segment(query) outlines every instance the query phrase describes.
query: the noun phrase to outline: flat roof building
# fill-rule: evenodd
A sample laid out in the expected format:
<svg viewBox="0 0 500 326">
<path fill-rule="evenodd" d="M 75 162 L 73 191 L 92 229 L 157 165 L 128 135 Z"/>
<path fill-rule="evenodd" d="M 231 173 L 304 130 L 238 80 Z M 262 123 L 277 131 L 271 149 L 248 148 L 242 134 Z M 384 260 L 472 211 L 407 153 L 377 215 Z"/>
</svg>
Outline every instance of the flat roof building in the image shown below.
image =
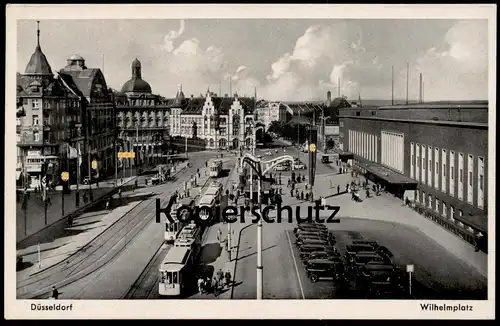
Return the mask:
<svg viewBox="0 0 500 326">
<path fill-rule="evenodd" d="M 488 101 L 472 101 L 468 102 L 438 102 L 366 108 L 354 107 L 340 109 L 339 116 L 340 137 L 339 144 L 339 157 L 350 163 L 357 169 L 366 174 L 368 178 L 385 185 L 386 189 L 402 199 L 410 199 L 437 222 L 470 242 L 478 232 L 487 233 L 487 228 L 488 128 Z"/>
</svg>

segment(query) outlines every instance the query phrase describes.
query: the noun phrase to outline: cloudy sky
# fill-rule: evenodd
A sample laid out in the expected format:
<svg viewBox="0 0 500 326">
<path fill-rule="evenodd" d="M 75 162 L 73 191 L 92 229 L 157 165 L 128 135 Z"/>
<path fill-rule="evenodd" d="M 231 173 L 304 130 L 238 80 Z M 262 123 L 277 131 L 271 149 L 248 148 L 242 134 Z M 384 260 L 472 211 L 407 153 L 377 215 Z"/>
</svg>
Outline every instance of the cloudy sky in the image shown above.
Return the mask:
<svg viewBox="0 0 500 326">
<path fill-rule="evenodd" d="M 88 67 L 104 68 L 104 73 L 109 87 L 119 89 L 131 76 L 131 63 L 137 57 L 142 63 L 142 78 L 149 82 L 154 93 L 169 97 L 174 97 L 178 84 L 182 84 L 186 95 L 204 93 L 208 87 L 217 93 L 222 82 L 222 93 L 229 93 L 229 79 L 232 78 L 232 91 L 242 95 L 251 95 L 257 86 L 258 97 L 270 100 L 324 100 L 329 89 L 336 97 L 340 77 L 341 93 L 355 100 L 361 94 L 362 99 L 391 99 L 391 67 L 394 66 L 395 84 L 395 98 L 404 99 L 406 95 L 406 63 L 410 63 L 409 98 L 418 99 L 419 72 L 423 73 L 425 100 L 471 100 L 488 98 L 488 29 L 486 20 L 368 20 L 244 19 L 232 20 L 200 19 L 196 20 L 42 20 L 40 24 L 42 49 L 54 71 L 63 68 L 66 58 L 75 53 L 84 57 Z M 17 70 L 22 74 L 36 45 L 36 20 L 18 21 Z"/>
</svg>

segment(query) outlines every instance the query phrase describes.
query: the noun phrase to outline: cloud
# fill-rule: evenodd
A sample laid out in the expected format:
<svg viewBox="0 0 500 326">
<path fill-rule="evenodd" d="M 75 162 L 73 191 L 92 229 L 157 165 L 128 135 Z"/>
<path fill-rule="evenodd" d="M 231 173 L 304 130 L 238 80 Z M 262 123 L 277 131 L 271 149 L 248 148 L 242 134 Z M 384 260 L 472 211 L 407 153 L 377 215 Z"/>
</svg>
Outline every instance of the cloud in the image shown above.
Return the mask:
<svg viewBox="0 0 500 326">
<path fill-rule="evenodd" d="M 419 86 L 419 73 L 423 74 L 424 88 L 424 100 L 434 100 L 451 99 L 462 100 L 479 100 L 488 98 L 488 34 L 487 21 L 477 20 L 459 21 L 450 28 L 444 37 L 445 47 L 441 51 L 434 47 L 430 48 L 417 59 L 415 64 L 411 65 L 409 82 L 410 86 L 410 98 L 418 98 Z M 406 70 L 400 72 L 399 77 L 400 81 L 406 80 Z"/>
<path fill-rule="evenodd" d="M 178 38 L 184 33 L 185 27 L 185 22 L 186 21 L 182 20 L 180 22 L 180 26 L 179 30 L 175 31 L 176 30 L 172 30 L 165 35 L 163 39 L 163 42 L 162 49 L 167 52 L 172 52 L 174 49 L 174 41 Z"/>
<path fill-rule="evenodd" d="M 192 38 L 182 41 L 178 40 L 185 30 L 184 22 L 178 31 L 171 31 L 165 36 L 162 46 L 166 72 L 178 83 L 182 83 L 195 94 L 206 89 L 207 85 L 217 85 L 223 80 L 225 85 L 231 79 L 232 91 L 242 95 L 253 95 L 255 87 L 259 98 L 270 100 L 325 100 L 328 89 L 337 96 L 340 79 L 340 93 L 350 98 L 357 98 L 360 93 L 363 98 L 382 99 L 391 99 L 391 66 L 396 60 L 395 75 L 395 98 L 402 99 L 406 97 L 406 67 L 401 61 L 399 52 L 387 49 L 384 42 L 364 42 L 363 37 L 370 37 L 369 31 L 362 29 L 356 22 L 350 21 L 321 26 L 315 25 L 307 28 L 303 34 L 297 38 L 293 47 L 275 60 L 266 72 L 258 71 L 245 62 L 234 62 L 234 52 L 225 53 L 223 49 L 210 44 L 205 48 L 200 40 Z M 487 98 L 488 55 L 487 42 L 488 31 L 486 21 L 469 20 L 458 22 L 449 29 L 440 42 L 437 37 L 433 47 L 417 45 L 410 63 L 409 99 L 418 99 L 419 72 L 423 73 L 424 81 L 425 100 L 435 100 L 454 99 L 458 100 Z M 181 43 L 174 48 L 174 39 Z"/>
</svg>

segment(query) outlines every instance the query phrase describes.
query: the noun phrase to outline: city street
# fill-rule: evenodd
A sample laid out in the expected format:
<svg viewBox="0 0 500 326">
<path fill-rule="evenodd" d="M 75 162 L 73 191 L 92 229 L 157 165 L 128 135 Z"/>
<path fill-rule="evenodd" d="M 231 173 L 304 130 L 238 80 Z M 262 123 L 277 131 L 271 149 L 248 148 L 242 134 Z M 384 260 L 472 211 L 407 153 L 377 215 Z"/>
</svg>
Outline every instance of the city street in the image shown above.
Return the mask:
<svg viewBox="0 0 500 326">
<path fill-rule="evenodd" d="M 102 282 L 117 280 L 112 276 L 102 272 L 109 269 L 114 273 L 114 269 L 120 266 L 132 274 L 136 268 L 139 274 L 148 262 L 148 248 L 155 252 L 163 241 L 163 225 L 155 223 L 155 198 L 150 198 L 139 203 L 130 212 L 126 212 L 124 216 L 92 241 L 91 250 L 79 250 L 68 259 L 36 274 L 22 279 L 18 279 L 17 289 L 18 297 L 42 297 L 46 295 L 52 285 L 60 287 L 61 297 L 74 298 L 87 297 L 100 298 L 103 287 L 101 283 L 93 288 L 91 281 Z M 155 191 L 163 203 L 185 181 L 189 179 L 204 162 L 195 162 L 192 166 L 183 172 L 176 181 L 148 188 L 148 191 Z M 113 291 L 126 291 L 131 284 L 123 283 L 123 287 L 115 287 Z M 129 257 L 121 254 L 131 247 L 132 252 Z M 132 257 L 141 261 L 133 264 L 127 263 Z M 116 292 L 111 291 L 106 298 L 115 298 Z M 138 251 L 134 251 L 135 246 L 139 246 Z M 81 246 L 87 245 L 83 242 Z M 68 285 L 68 290 L 64 289 Z"/>
</svg>

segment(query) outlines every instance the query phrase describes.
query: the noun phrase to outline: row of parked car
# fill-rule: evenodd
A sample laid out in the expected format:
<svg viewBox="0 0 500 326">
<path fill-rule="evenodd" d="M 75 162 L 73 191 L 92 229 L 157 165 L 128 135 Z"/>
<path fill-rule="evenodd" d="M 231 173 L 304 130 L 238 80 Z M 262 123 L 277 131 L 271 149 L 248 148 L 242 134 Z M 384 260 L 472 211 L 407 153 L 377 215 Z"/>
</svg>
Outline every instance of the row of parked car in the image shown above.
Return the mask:
<svg viewBox="0 0 500 326">
<path fill-rule="evenodd" d="M 301 223 L 293 230 L 296 238 L 295 242 L 300 254 L 300 257 L 308 277 L 313 283 L 322 280 L 342 281 L 347 282 L 354 280 L 357 284 L 370 289 L 392 288 L 397 282 L 399 278 L 398 271 L 392 260 L 393 256 L 389 249 L 380 245 L 374 241 L 354 241 L 346 246 L 346 252 L 342 256 L 336 246 L 336 241 L 334 235 L 329 231 L 325 225 L 317 223 Z"/>
</svg>

